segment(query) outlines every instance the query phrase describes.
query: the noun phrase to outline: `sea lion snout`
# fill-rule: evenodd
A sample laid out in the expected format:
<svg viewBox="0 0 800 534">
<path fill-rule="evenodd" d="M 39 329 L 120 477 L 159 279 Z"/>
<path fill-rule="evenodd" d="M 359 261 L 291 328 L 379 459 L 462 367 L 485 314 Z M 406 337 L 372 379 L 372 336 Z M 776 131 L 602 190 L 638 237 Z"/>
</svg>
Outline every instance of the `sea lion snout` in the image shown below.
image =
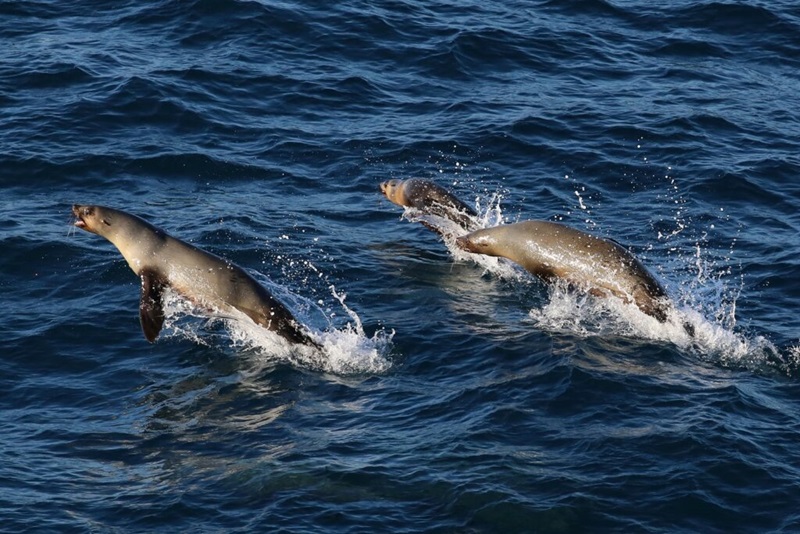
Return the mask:
<svg viewBox="0 0 800 534">
<path fill-rule="evenodd" d="M 74 223 L 75 226 L 81 228 L 86 228 L 87 226 L 86 220 L 83 218 L 91 216 L 93 209 L 89 206 L 85 206 L 74 204 L 72 207 L 72 212 L 76 219 Z"/>
<path fill-rule="evenodd" d="M 491 235 L 487 235 L 486 229 L 477 230 L 469 234 L 456 238 L 456 245 L 463 250 L 473 253 L 495 255 L 490 251 L 493 242 Z M 488 230 L 496 231 L 496 228 L 491 228 Z"/>
<path fill-rule="evenodd" d="M 394 179 L 385 181 L 380 184 L 380 190 L 388 199 L 392 200 L 392 196 L 394 191 L 395 191 L 398 184 L 398 180 Z"/>
<path fill-rule="evenodd" d="M 457 247 L 465 251 L 473 253 L 481 253 L 480 247 L 479 247 L 477 242 L 473 239 L 471 239 L 471 235 L 468 234 L 463 236 L 457 237 L 455 241 Z"/>
<path fill-rule="evenodd" d="M 104 235 L 106 231 L 105 227 L 111 227 L 113 219 L 113 210 L 101 206 L 91 205 L 83 205 L 75 204 L 72 208 L 72 212 L 76 219 L 73 225 L 89 232 Z"/>
</svg>

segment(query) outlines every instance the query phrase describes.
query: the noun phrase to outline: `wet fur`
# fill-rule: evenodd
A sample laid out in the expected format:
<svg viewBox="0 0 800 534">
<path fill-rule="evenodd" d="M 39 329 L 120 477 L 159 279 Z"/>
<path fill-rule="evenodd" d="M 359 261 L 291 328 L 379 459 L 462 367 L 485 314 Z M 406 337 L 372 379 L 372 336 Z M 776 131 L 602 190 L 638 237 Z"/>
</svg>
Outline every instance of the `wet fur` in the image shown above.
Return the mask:
<svg viewBox="0 0 800 534">
<path fill-rule="evenodd" d="M 465 230 L 475 230 L 475 220 L 477 212 L 444 188 L 429 180 L 412 178 L 405 180 L 390 180 L 382 183 L 380 189 L 387 199 L 400 206 L 414 208 L 422 214 L 438 216 L 453 221 Z M 433 225 L 424 221 L 419 221 L 430 229 L 440 233 L 440 230 Z"/>
<path fill-rule="evenodd" d="M 72 210 L 76 218 L 75 226 L 106 238 L 116 246 L 141 281 L 140 320 L 145 337 L 152 343 L 158 335 L 164 323 L 163 290 L 168 286 L 198 305 L 223 310 L 233 308 L 245 314 L 258 324 L 275 332 L 290 342 L 318 346 L 301 328 L 288 309 L 240 267 L 226 260 L 171 236 L 135 215 L 108 207 L 75 205 Z"/>
<path fill-rule="evenodd" d="M 664 323 L 672 306 L 663 287 L 635 257 L 618 243 L 600 238 L 561 224 L 545 221 L 525 221 L 518 223 L 478 230 L 456 240 L 457 246 L 469 252 L 504 257 L 520 265 L 533 274 L 545 280 L 563 279 L 587 290 L 593 295 L 602 297 L 613 295 L 627 302 L 634 302 L 641 311 Z"/>
</svg>

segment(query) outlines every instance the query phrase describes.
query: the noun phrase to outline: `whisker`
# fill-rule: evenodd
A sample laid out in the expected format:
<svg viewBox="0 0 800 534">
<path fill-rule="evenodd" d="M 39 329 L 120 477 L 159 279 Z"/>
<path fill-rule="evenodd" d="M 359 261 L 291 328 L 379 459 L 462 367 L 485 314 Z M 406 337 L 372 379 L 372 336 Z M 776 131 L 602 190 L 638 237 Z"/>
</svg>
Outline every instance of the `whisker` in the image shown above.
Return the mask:
<svg viewBox="0 0 800 534">
<path fill-rule="evenodd" d="M 67 223 L 68 227 L 66 236 L 69 237 L 76 235 L 76 229 L 75 222 L 77 221 L 77 217 L 72 213 L 70 212 Z"/>
</svg>

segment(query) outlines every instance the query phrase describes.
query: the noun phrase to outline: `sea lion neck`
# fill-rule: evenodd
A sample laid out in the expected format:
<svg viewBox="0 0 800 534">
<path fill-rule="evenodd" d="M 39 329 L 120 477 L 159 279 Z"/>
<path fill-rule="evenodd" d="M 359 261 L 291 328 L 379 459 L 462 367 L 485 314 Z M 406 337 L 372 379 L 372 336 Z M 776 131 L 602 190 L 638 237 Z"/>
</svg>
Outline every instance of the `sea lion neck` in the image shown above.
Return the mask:
<svg viewBox="0 0 800 534">
<path fill-rule="evenodd" d="M 156 227 L 139 217 L 129 213 L 109 207 L 96 205 L 74 205 L 73 212 L 77 219 L 75 226 L 105 238 L 117 247 L 133 271 L 139 273 L 143 266 L 152 260 L 155 251 L 166 242 L 168 235 L 162 230 Z"/>
</svg>

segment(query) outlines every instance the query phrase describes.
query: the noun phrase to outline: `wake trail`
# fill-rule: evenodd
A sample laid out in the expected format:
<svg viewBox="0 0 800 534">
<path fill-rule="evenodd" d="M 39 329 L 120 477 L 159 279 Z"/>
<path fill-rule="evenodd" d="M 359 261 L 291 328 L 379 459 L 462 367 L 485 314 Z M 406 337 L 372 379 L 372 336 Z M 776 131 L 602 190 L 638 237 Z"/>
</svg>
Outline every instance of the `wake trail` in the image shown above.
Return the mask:
<svg viewBox="0 0 800 534">
<path fill-rule="evenodd" d="M 570 287 L 563 281 L 547 284 L 548 300 L 543 306 L 529 310 L 529 318 L 535 327 L 546 331 L 583 337 L 600 336 L 623 336 L 668 343 L 703 360 L 732 368 L 745 368 L 752 371 L 771 370 L 794 377 L 800 369 L 800 345 L 782 351 L 762 335 L 739 332 L 736 326 L 736 303 L 741 291 L 730 268 L 716 269 L 713 263 L 705 259 L 706 251 L 697 243 L 692 254 L 687 255 L 674 270 L 694 272 L 693 277 L 668 286 L 668 293 L 673 296 L 674 307 L 665 323 L 643 313 L 633 304 L 627 304 L 618 298 L 600 298 Z M 532 275 L 506 259 L 468 253 L 456 246 L 456 238 L 469 232 L 448 219 L 406 208 L 402 217 L 412 222 L 423 222 L 436 228 L 454 261 L 467 261 L 478 265 L 487 274 L 520 286 L 520 290 L 528 290 Z M 475 229 L 491 227 L 506 223 L 501 207 L 502 194 L 494 193 L 484 201 L 478 196 L 475 201 L 477 215 L 473 221 Z M 581 198 L 581 209 L 586 209 Z"/>
<path fill-rule="evenodd" d="M 346 295 L 337 291 L 331 284 L 329 290 L 349 321 L 343 324 L 335 324 L 331 316 L 336 314 L 326 313 L 319 304 L 295 295 L 293 299 L 283 299 L 296 313 L 296 319 L 305 325 L 322 321 L 327 326 L 323 329 L 305 327 L 307 334 L 320 345 L 319 349 L 311 346 L 291 343 L 276 333 L 260 326 L 244 314 L 235 310 L 231 313 L 223 314 L 215 310 L 200 310 L 190 302 L 171 291 L 165 297 L 165 336 L 189 340 L 200 345 L 209 346 L 219 343 L 227 344 L 237 353 L 248 353 L 260 367 L 282 362 L 299 368 L 341 375 L 367 375 L 384 374 L 392 368 L 393 363 L 389 356 L 394 331 L 379 329 L 370 337 L 365 333 L 362 322 L 357 313 L 345 304 Z M 277 293 L 285 297 L 288 290 L 282 287 Z M 224 331 L 224 335 L 214 335 L 220 328 Z M 302 307 L 296 304 L 302 300 Z"/>
</svg>

